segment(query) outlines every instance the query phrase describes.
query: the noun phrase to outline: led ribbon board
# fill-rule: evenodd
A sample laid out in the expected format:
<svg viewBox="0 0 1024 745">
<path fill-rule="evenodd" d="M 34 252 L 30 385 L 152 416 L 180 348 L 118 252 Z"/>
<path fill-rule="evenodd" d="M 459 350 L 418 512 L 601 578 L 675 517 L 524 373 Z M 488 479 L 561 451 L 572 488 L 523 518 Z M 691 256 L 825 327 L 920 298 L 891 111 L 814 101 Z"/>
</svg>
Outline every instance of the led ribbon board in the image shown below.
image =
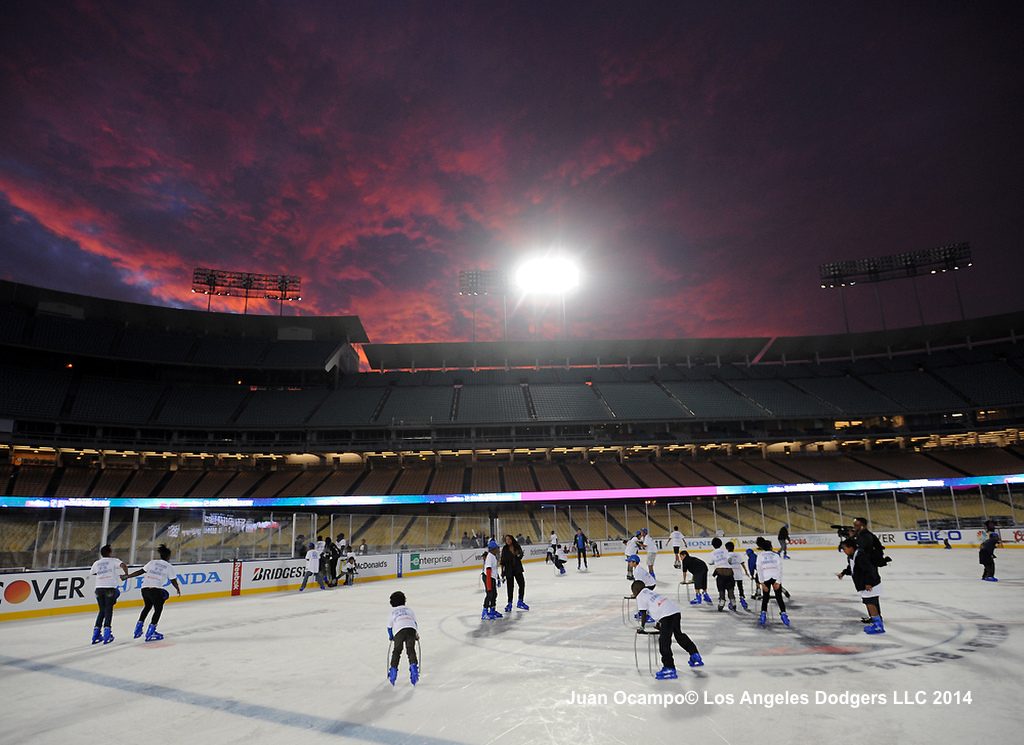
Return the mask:
<svg viewBox="0 0 1024 745">
<path fill-rule="evenodd" d="M 941 479 L 924 479 L 726 486 L 697 486 L 691 487 L 515 492 L 441 495 L 318 496 L 268 498 L 90 498 L 0 497 L 0 507 L 15 508 L 104 508 L 189 509 L 240 509 L 270 507 L 321 507 L 445 503 L 519 503 L 563 501 L 587 501 L 617 499 L 643 499 L 699 497 L 736 497 L 748 495 L 776 495 L 917 489 L 963 488 L 999 485 L 1024 484 L 1023 474 Z"/>
</svg>

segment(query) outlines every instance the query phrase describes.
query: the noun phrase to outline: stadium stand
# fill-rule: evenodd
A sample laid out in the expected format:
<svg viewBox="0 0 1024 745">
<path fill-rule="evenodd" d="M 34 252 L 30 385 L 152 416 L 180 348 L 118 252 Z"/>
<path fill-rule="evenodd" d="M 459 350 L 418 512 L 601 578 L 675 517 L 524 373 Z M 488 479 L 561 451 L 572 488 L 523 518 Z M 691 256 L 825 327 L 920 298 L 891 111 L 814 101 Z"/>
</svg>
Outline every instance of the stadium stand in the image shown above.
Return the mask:
<svg viewBox="0 0 1024 745">
<path fill-rule="evenodd" d="M 135 424 L 148 422 L 153 414 L 164 388 L 162 384 L 148 383 L 111 379 L 84 378 L 74 396 L 74 401 L 69 416 L 72 421 L 85 422 L 110 422 L 126 424 Z"/>
<path fill-rule="evenodd" d="M 101 470 L 88 496 L 99 498 L 106 498 L 118 496 L 128 480 L 133 475 L 134 471 L 121 468 L 106 468 Z"/>
<path fill-rule="evenodd" d="M 776 417 L 834 417 L 836 412 L 821 401 L 782 380 L 738 380 L 731 383 L 734 388 Z"/>
<path fill-rule="evenodd" d="M 531 418 L 521 385 L 482 385 L 478 386 L 463 386 L 459 391 L 456 421 L 465 423 L 526 422 Z"/>
<path fill-rule="evenodd" d="M 310 415 L 327 397 L 328 393 L 326 389 L 298 390 L 256 390 L 251 393 L 236 421 L 239 426 L 266 427 L 294 427 L 302 425 Z"/>
<path fill-rule="evenodd" d="M 268 344 L 265 340 L 227 337 L 207 337 L 198 340 L 190 362 L 196 364 L 235 368 L 255 366 L 267 351 Z"/>
<path fill-rule="evenodd" d="M 394 494 L 425 494 L 428 481 L 431 475 L 431 469 L 422 467 L 412 467 L 410 468 L 402 468 L 389 493 Z M 498 491 L 495 489 L 489 489 L 486 491 Z"/>
<path fill-rule="evenodd" d="M 682 407 L 679 403 L 668 396 L 663 390 L 653 383 L 609 383 L 603 382 L 594 386 L 617 418 L 641 420 L 675 419 L 693 416 L 691 412 Z"/>
<path fill-rule="evenodd" d="M 196 469 L 180 469 L 172 472 L 171 477 L 160 487 L 155 496 L 177 497 L 186 496 L 191 492 L 193 487 L 197 484 L 204 474 L 203 471 Z"/>
<path fill-rule="evenodd" d="M 803 378 L 791 381 L 793 384 L 841 412 L 851 416 L 862 416 L 894 414 L 902 411 L 902 407 L 852 376 L 835 377 Z"/>
<path fill-rule="evenodd" d="M 227 425 L 234 414 L 240 407 L 248 392 L 240 387 L 198 387 L 174 388 L 170 390 L 155 420 L 160 424 L 190 427 L 215 427 Z"/>
<path fill-rule="evenodd" d="M 89 495 L 90 487 L 100 473 L 95 469 L 76 467 L 70 467 L 64 469 L 54 494 L 55 497 L 80 497 Z"/>
<path fill-rule="evenodd" d="M 500 481 L 500 471 L 498 466 L 492 465 L 477 464 L 470 469 L 470 491 L 473 493 L 496 493 L 502 491 Z"/>
<path fill-rule="evenodd" d="M 110 352 L 118 330 L 112 325 L 43 314 L 38 314 L 34 320 L 31 338 L 32 346 L 67 353 L 83 353 L 104 355 Z"/>
<path fill-rule="evenodd" d="M 935 374 L 961 393 L 963 397 L 977 405 L 987 405 L 991 406 L 1024 404 L 1024 378 L 1005 362 L 989 362 L 985 363 L 951 366 L 934 370 Z"/>
<path fill-rule="evenodd" d="M 320 406 L 309 419 L 310 425 L 327 426 L 338 426 L 368 424 L 377 408 L 384 393 L 384 389 L 374 389 L 372 393 L 362 389 L 351 389 L 343 388 L 331 392 Z"/>
<path fill-rule="evenodd" d="M 40 417 L 46 419 L 56 419 L 59 415 L 70 384 L 70 376 L 48 370 L 30 370 L 4 366 L 0 366 L 0 415 Z"/>
<path fill-rule="evenodd" d="M 646 488 L 673 487 L 679 486 L 654 464 L 649 462 L 641 461 L 630 461 L 625 465 Z"/>
<path fill-rule="evenodd" d="M 963 400 L 924 371 L 904 371 L 863 376 L 863 381 L 910 412 L 947 410 L 959 411 L 969 407 Z"/>
<path fill-rule="evenodd" d="M 754 419 L 766 417 L 766 412 L 751 401 L 741 396 L 725 385 L 717 381 L 705 381 L 697 380 L 686 382 L 665 382 L 665 388 L 697 417 L 712 419 Z"/>
<path fill-rule="evenodd" d="M 461 466 L 441 466 L 434 470 L 433 477 L 428 489 L 428 493 L 433 494 L 457 494 L 465 492 L 463 488 L 465 472 L 465 468 Z"/>
<path fill-rule="evenodd" d="M 600 461 L 595 464 L 596 469 L 612 488 L 637 488 L 639 485 L 633 477 L 621 465 L 616 462 L 602 462 Z"/>
<path fill-rule="evenodd" d="M 124 331 L 112 356 L 134 360 L 182 364 L 187 361 L 195 342 L 193 337 L 180 334 L 171 334 L 149 329 L 128 327 Z"/>
<path fill-rule="evenodd" d="M 404 387 L 391 388 L 377 421 L 386 424 L 429 423 L 450 421 L 454 388 L 434 386 L 418 388 Z"/>
<path fill-rule="evenodd" d="M 955 450 L 941 450 L 933 453 L 931 458 L 951 467 L 959 475 L 1015 474 L 1024 472 L 1024 459 L 1019 458 L 1011 451 L 993 447 L 980 447 Z"/>
<path fill-rule="evenodd" d="M 576 384 L 536 384 L 531 383 L 529 389 L 538 421 L 602 421 L 611 419 L 611 414 L 591 386 Z"/>
<path fill-rule="evenodd" d="M 557 464 L 534 464 L 533 469 L 539 487 L 541 491 L 555 491 L 570 490 L 571 488 L 564 474 Z"/>
<path fill-rule="evenodd" d="M 53 477 L 56 469 L 49 466 L 23 466 L 18 469 L 10 492 L 11 496 L 35 496 L 46 493 L 46 488 Z"/>
<path fill-rule="evenodd" d="M 506 491 L 528 492 L 539 490 L 534 478 L 530 465 L 521 464 L 519 465 L 507 465 L 502 468 L 505 484 Z"/>
</svg>

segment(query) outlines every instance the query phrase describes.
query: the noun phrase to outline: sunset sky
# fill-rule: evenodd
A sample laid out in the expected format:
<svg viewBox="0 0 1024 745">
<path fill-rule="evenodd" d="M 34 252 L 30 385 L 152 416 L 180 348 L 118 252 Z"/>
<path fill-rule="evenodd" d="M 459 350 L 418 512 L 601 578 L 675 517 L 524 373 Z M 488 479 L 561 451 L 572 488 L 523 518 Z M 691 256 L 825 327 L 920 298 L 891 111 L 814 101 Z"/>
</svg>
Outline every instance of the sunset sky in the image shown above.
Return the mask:
<svg viewBox="0 0 1024 745">
<path fill-rule="evenodd" d="M 0 32 L 0 277 L 58 289 L 162 305 L 206 305 L 189 291 L 194 266 L 301 275 L 304 298 L 288 314 L 358 314 L 374 342 L 469 340 L 473 304 L 456 294 L 459 269 L 507 268 L 534 252 L 555 249 L 578 259 L 585 285 L 566 302 L 571 337 L 610 338 L 826 333 L 842 330 L 839 296 L 819 288 L 817 264 L 971 241 L 976 262 L 959 277 L 969 317 L 1024 309 L 1024 3 L 1007 3 L 243 2 L 48 2 L 7 0 Z M 953 319 L 958 313 L 949 275 L 920 280 L 928 322 Z M 889 325 L 917 323 L 909 283 L 879 286 Z M 854 331 L 882 325 L 870 286 L 848 293 Z M 478 337 L 501 337 L 500 301 L 480 302 Z M 511 299 L 510 337 L 523 339 L 537 310 Z M 543 334 L 553 335 L 558 314 L 542 308 Z M 216 299 L 214 309 L 241 311 L 240 303 Z"/>
</svg>

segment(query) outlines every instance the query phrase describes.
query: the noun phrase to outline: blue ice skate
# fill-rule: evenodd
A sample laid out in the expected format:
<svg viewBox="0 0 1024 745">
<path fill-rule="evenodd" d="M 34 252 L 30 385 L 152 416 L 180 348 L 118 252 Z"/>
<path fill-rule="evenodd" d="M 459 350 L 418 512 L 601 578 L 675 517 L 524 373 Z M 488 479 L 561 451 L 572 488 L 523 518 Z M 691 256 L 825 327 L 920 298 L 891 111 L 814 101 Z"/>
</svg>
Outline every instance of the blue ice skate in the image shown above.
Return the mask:
<svg viewBox="0 0 1024 745">
<path fill-rule="evenodd" d="M 983 581 L 994 582 L 998 582 L 998 579 L 993 576 L 994 577 L 983 577 L 982 579 Z"/>
<path fill-rule="evenodd" d="M 489 618 L 492 620 L 500 618 L 503 618 L 503 615 L 492 608 L 489 613 Z"/>
<path fill-rule="evenodd" d="M 482 611 L 481 616 L 481 620 L 490 620 L 489 608 L 483 608 Z"/>
<path fill-rule="evenodd" d="M 103 635 L 102 642 L 105 645 L 111 643 L 115 639 L 113 635 L 110 627 L 104 627 L 103 631 Z"/>
<path fill-rule="evenodd" d="M 705 590 L 703 593 L 703 602 L 707 603 L 708 605 L 712 605 L 712 600 L 709 595 Z"/>
<path fill-rule="evenodd" d="M 410 678 L 411 684 L 415 686 L 418 682 L 419 678 L 419 665 L 413 662 L 410 666 Z"/>
<path fill-rule="evenodd" d="M 102 631 L 101 627 L 95 627 L 92 637 L 91 643 L 94 644 L 100 643 L 102 640 Z"/>
<path fill-rule="evenodd" d="M 524 601 L 520 600 L 519 602 L 518 600 L 516 607 L 521 610 L 527 611 L 531 609 L 530 608 Z"/>
<path fill-rule="evenodd" d="M 145 638 L 146 642 L 156 641 L 160 641 L 164 639 L 164 636 L 158 632 L 154 624 L 150 624 L 147 630 Z"/>
<path fill-rule="evenodd" d="M 748 604 L 745 598 L 740 598 L 740 602 L 739 600 L 741 606 L 744 610 L 748 610 Z"/>
<path fill-rule="evenodd" d="M 678 679 L 678 674 L 675 668 L 664 667 L 655 674 L 655 678 L 661 680 Z"/>
<path fill-rule="evenodd" d="M 387 675 L 388 680 L 393 687 L 396 681 L 398 672 L 396 667 L 389 667 Z"/>
<path fill-rule="evenodd" d="M 511 603 L 509 603 L 505 606 L 504 611 L 506 613 L 511 613 L 513 607 Z"/>
<path fill-rule="evenodd" d="M 872 624 L 864 627 L 864 633 L 871 635 L 883 634 L 886 633 L 882 619 L 877 616 L 871 617 Z"/>
<path fill-rule="evenodd" d="M 143 621 L 138 621 L 135 627 L 133 634 L 133 638 L 138 639 L 143 635 L 143 629 L 144 625 Z"/>
<path fill-rule="evenodd" d="M 700 605 L 703 601 L 700 593 L 697 593 L 696 597 L 692 600 L 691 600 L 689 604 L 694 605 Z"/>
<path fill-rule="evenodd" d="M 780 618 L 783 624 L 788 627 L 790 626 L 790 620 L 786 612 L 780 612 Z"/>
<path fill-rule="evenodd" d="M 765 611 L 761 611 L 759 616 L 758 625 L 763 627 L 767 625 L 767 614 Z"/>
<path fill-rule="evenodd" d="M 730 601 L 728 604 L 728 609 L 731 611 L 735 612 L 736 610 L 736 605 L 735 603 Z"/>
<path fill-rule="evenodd" d="M 699 653 L 694 653 L 690 655 L 688 663 L 690 667 L 697 667 L 704 666 L 704 663 Z"/>
</svg>

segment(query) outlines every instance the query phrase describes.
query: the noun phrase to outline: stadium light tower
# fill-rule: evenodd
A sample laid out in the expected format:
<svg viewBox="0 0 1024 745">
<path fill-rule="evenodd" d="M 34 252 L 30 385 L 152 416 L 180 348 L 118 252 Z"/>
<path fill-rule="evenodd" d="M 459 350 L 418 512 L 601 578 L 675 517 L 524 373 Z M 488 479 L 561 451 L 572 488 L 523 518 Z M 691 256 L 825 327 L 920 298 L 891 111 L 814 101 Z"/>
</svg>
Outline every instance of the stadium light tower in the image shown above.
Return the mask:
<svg viewBox="0 0 1024 745">
<path fill-rule="evenodd" d="M 463 270 L 458 272 L 459 294 L 463 296 L 471 296 L 473 300 L 473 341 L 476 341 L 477 296 L 500 295 L 503 301 L 504 333 L 504 338 L 507 342 L 507 278 L 502 272 L 491 270 Z"/>
<path fill-rule="evenodd" d="M 557 297 L 561 305 L 562 325 L 563 337 L 567 337 L 566 306 L 565 297 L 581 285 L 581 273 L 578 265 L 569 258 L 559 255 L 546 255 L 532 258 L 523 262 L 514 272 L 514 284 L 524 296 L 546 297 L 550 298 Z"/>
<path fill-rule="evenodd" d="M 192 293 L 204 294 L 208 295 L 208 312 L 210 309 L 212 296 L 244 296 L 243 314 L 247 313 L 248 300 L 251 294 L 268 299 L 279 301 L 279 315 L 283 315 L 283 305 L 285 301 L 301 301 L 301 279 L 295 275 L 263 274 L 247 272 L 236 272 L 198 267 L 193 272 Z"/>
</svg>

